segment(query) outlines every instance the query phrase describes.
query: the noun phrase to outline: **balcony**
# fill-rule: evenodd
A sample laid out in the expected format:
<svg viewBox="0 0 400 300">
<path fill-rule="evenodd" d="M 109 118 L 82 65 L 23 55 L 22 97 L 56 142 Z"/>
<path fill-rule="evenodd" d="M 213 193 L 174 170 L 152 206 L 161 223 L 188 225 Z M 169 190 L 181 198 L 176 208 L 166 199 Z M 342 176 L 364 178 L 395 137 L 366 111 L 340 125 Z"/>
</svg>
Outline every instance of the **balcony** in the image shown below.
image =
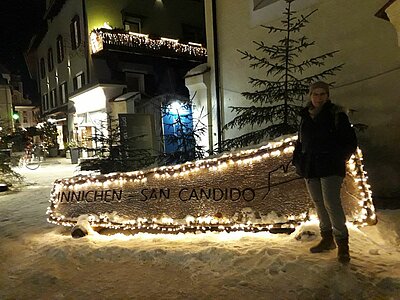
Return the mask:
<svg viewBox="0 0 400 300">
<path fill-rule="evenodd" d="M 118 29 L 109 30 L 102 28 L 91 31 L 91 47 L 92 55 L 100 54 L 104 50 L 118 51 L 132 54 L 145 55 L 159 57 L 163 57 L 175 59 L 182 59 L 197 62 L 205 62 L 207 58 L 207 49 L 203 47 L 199 44 L 191 43 L 186 44 L 180 43 L 176 40 L 165 38 L 155 39 L 149 38 L 148 35 L 123 31 Z"/>
</svg>

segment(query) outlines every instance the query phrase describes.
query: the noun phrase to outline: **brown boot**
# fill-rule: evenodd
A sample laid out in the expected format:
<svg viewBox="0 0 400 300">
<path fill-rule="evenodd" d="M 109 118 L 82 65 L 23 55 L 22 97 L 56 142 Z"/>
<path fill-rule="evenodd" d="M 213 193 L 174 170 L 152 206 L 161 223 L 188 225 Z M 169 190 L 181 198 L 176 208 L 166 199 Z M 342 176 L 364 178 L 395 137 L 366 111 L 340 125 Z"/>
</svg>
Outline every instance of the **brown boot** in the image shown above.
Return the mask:
<svg viewBox="0 0 400 300">
<path fill-rule="evenodd" d="M 336 242 L 338 246 L 338 255 L 337 257 L 339 262 L 344 264 L 349 263 L 350 259 L 349 251 L 349 247 L 348 238 L 344 239 L 341 239 L 336 241 Z"/>
<path fill-rule="evenodd" d="M 324 231 L 326 232 L 321 232 L 321 236 L 322 238 L 320 242 L 316 245 L 310 248 L 310 252 L 313 253 L 320 253 L 324 251 L 331 250 L 336 248 L 336 245 L 333 238 L 333 234 L 332 231 Z"/>
</svg>

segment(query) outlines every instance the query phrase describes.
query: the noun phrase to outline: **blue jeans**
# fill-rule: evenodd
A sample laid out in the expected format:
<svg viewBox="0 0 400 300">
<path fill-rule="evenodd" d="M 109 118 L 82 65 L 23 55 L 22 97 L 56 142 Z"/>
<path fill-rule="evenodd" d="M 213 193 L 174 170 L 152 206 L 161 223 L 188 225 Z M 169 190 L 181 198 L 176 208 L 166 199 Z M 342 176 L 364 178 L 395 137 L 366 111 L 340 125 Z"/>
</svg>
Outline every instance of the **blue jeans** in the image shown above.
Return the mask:
<svg viewBox="0 0 400 300">
<path fill-rule="evenodd" d="M 331 176 L 327 177 L 306 179 L 306 185 L 309 193 L 314 203 L 320 223 L 319 225 L 321 232 L 324 232 L 333 230 L 333 234 L 336 240 L 347 239 L 348 237 L 348 230 L 345 224 L 346 220 L 341 201 L 340 193 L 343 177 L 337 176 Z"/>
</svg>

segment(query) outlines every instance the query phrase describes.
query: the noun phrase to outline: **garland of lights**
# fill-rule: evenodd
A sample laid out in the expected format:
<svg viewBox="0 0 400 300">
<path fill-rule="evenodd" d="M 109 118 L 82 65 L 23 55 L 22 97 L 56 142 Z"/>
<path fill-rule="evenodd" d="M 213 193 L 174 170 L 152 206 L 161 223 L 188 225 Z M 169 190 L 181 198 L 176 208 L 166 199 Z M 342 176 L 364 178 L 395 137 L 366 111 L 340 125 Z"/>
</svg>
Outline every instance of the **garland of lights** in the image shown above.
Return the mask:
<svg viewBox="0 0 400 300">
<path fill-rule="evenodd" d="M 162 38 L 160 39 L 151 39 L 146 35 L 130 33 L 125 33 L 117 32 L 101 28 L 93 30 L 92 33 L 96 35 L 99 43 L 102 43 L 106 45 L 122 46 L 155 52 L 159 52 L 163 50 L 176 55 L 184 55 L 200 59 L 205 59 L 207 55 L 207 49 L 199 45 L 189 45 L 180 43 L 174 40 Z M 94 50 L 91 52 L 95 53 L 99 50 Z"/>
<path fill-rule="evenodd" d="M 225 153 L 217 157 L 171 166 L 165 166 L 139 171 L 123 173 L 113 173 L 105 175 L 78 176 L 70 178 L 56 180 L 53 187 L 50 198 L 50 206 L 47 211 L 49 223 L 71 227 L 77 224 L 77 220 L 69 219 L 56 212 L 58 204 L 57 193 L 61 191 L 72 191 L 93 186 L 106 188 L 115 187 L 121 187 L 126 183 L 145 183 L 149 178 L 160 179 L 172 177 L 176 178 L 188 176 L 194 176 L 198 172 L 205 169 L 209 172 L 221 172 L 227 168 L 234 168 L 238 166 L 245 166 L 271 158 L 293 153 L 294 149 L 294 143 L 298 138 L 294 136 L 277 142 L 272 142 L 257 148 L 242 150 L 235 152 Z M 172 233 L 196 231 L 248 231 L 293 232 L 294 228 L 310 218 L 304 213 L 298 216 L 288 216 L 286 222 L 271 224 L 253 224 L 249 221 L 244 224 L 238 224 L 229 219 L 218 216 L 201 216 L 196 218 L 189 215 L 185 220 L 175 220 L 168 217 L 154 218 L 149 220 L 144 217 L 122 222 L 111 221 L 108 215 L 104 214 L 96 215 L 89 215 L 88 220 L 90 226 L 116 229 L 146 231 L 151 232 L 168 232 Z M 367 182 L 367 176 L 362 163 L 362 151 L 358 148 L 347 164 L 348 174 L 356 183 L 360 200 L 358 204 L 361 209 L 361 214 L 354 220 L 354 224 L 360 226 L 375 224 L 376 220 L 375 210 L 372 202 L 370 186 Z"/>
<path fill-rule="evenodd" d="M 368 177 L 366 172 L 362 163 L 363 159 L 361 148 L 357 148 L 356 153 L 352 155 L 347 165 L 350 172 L 354 180 L 357 184 L 358 190 L 359 188 L 359 193 L 362 198 L 358 203 L 362 208 L 362 213 L 356 224 L 365 225 L 372 225 L 376 224 L 377 220 L 376 219 L 375 208 L 372 201 L 372 191 L 370 190 L 371 186 L 367 182 Z"/>
</svg>

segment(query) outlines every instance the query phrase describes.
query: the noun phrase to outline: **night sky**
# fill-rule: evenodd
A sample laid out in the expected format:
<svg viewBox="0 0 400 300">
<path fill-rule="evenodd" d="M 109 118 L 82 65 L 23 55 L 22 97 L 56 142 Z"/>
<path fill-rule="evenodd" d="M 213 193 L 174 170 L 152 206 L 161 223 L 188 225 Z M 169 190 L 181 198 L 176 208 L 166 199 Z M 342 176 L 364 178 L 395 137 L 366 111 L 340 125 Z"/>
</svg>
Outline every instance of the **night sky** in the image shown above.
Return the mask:
<svg viewBox="0 0 400 300">
<path fill-rule="evenodd" d="M 21 73 L 24 84 L 24 93 L 29 95 L 36 104 L 37 102 L 37 95 L 35 95 L 35 83 L 30 80 L 25 64 L 23 56 L 24 51 L 28 48 L 31 38 L 37 31 L 45 11 L 45 0 L 0 0 L 0 63 L 13 73 Z"/>
</svg>

